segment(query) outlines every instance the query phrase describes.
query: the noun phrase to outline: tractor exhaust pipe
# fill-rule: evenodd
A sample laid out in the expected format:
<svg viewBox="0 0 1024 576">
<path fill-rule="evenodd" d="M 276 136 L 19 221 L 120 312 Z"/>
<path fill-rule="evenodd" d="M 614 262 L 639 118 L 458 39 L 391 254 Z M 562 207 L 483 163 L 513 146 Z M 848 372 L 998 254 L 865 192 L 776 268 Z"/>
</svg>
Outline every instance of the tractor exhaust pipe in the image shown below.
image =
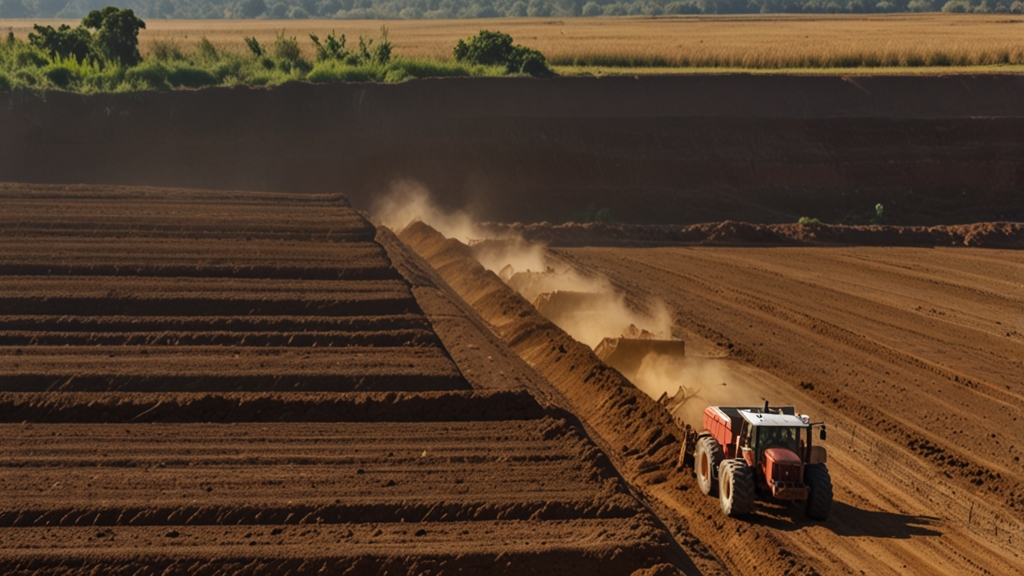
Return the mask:
<svg viewBox="0 0 1024 576">
<path fill-rule="evenodd" d="M 769 411 L 769 402 L 766 398 L 764 405 L 764 413 L 768 413 Z"/>
</svg>

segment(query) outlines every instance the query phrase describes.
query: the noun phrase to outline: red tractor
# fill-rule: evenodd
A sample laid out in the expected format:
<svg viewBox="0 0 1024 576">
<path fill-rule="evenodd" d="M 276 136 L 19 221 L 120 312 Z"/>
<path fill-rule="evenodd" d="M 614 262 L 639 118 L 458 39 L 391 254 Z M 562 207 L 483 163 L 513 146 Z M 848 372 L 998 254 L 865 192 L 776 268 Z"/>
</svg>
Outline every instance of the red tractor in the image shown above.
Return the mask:
<svg viewBox="0 0 1024 576">
<path fill-rule="evenodd" d="M 793 407 L 769 407 L 767 401 L 763 407 L 706 407 L 703 417 L 703 430 L 699 434 L 692 427 L 681 455 L 682 461 L 692 454 L 698 485 L 705 495 L 719 495 L 722 512 L 732 518 L 752 513 L 755 496 L 770 497 L 778 500 L 806 501 L 806 517 L 816 520 L 827 520 L 833 500 L 831 479 L 825 463 L 826 453 L 824 447 L 812 445 L 812 427 L 821 426 L 819 439 L 826 440 L 825 423 L 811 423 L 807 415 L 797 415 Z"/>
</svg>

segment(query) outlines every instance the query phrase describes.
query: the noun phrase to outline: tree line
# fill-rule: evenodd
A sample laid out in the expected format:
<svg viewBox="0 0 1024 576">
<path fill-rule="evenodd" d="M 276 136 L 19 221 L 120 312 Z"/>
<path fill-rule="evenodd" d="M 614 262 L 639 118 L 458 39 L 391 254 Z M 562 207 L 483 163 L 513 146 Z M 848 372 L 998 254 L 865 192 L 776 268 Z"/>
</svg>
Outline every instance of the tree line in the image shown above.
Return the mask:
<svg viewBox="0 0 1024 576">
<path fill-rule="evenodd" d="M 308 18 L 379 19 L 542 17 L 650 16 L 698 14 L 934 12 L 1024 13 L 1024 0 L 129 0 L 122 5 L 144 18 L 210 19 L 233 18 L 303 19 Z M 104 6 L 103 0 L 0 0 L 0 18 L 59 18 L 78 19 Z"/>
</svg>

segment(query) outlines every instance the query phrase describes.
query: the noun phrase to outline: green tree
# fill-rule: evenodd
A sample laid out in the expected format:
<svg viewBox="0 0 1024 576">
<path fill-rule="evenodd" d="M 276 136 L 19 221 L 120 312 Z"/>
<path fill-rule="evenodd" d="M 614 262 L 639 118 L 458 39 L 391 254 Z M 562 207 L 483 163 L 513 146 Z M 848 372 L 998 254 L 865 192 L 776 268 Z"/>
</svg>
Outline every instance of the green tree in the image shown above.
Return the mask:
<svg viewBox="0 0 1024 576">
<path fill-rule="evenodd" d="M 145 22 L 135 16 L 131 9 L 120 9 L 109 5 L 101 10 L 92 10 L 81 22 L 84 27 L 97 30 L 93 36 L 93 46 L 96 53 L 102 58 L 111 62 L 117 62 L 127 67 L 135 66 L 141 62 L 142 58 L 138 48 L 138 38 L 139 30 L 145 28 Z"/>
<path fill-rule="evenodd" d="M 92 46 L 92 36 L 87 29 L 81 26 L 73 28 L 65 24 L 56 29 L 51 26 L 34 25 L 35 32 L 28 34 L 29 42 L 45 52 L 53 59 L 66 59 L 73 58 L 80 63 L 89 56 Z"/>
</svg>

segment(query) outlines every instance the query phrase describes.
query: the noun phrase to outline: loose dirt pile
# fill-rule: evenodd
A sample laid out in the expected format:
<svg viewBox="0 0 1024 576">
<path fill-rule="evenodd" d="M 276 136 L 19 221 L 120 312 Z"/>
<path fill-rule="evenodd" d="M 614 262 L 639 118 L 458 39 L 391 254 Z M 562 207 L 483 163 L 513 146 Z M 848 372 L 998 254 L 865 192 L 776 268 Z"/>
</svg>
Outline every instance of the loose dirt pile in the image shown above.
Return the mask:
<svg viewBox="0 0 1024 576">
<path fill-rule="evenodd" d="M 948 226 L 897 226 L 875 225 L 868 226 L 780 224 L 757 224 L 742 222 L 726 221 L 686 226 L 634 225 L 605 223 L 529 224 L 510 224 L 490 223 L 479 225 L 480 230 L 496 237 L 509 236 L 557 247 L 588 246 L 654 246 L 677 245 L 738 246 L 747 245 L 810 246 L 961 246 L 991 248 L 1024 248 L 1024 224 L 995 222 Z"/>
<path fill-rule="evenodd" d="M 379 233 L 341 197 L 4 185 L 0 193 L 0 490 L 0 573 L 123 574 L 347 573 L 626 574 L 660 565 L 670 573 L 696 570 L 662 524 L 635 496 L 555 390 L 500 343 L 386 233 Z"/>
<path fill-rule="evenodd" d="M 701 495 L 688 471 L 631 469 L 637 483 L 660 507 L 662 518 L 675 516 L 733 571 L 740 573 L 1017 573 L 1024 565 L 1016 544 L 1024 535 L 1020 504 L 1022 468 L 1016 456 L 1024 442 L 1013 420 L 1022 410 L 1020 385 L 1009 376 L 1020 371 L 1019 313 L 1021 302 L 1018 253 L 1004 251 L 877 249 L 588 249 L 557 249 L 554 254 L 584 273 L 605 274 L 634 301 L 663 297 L 674 314 L 675 333 L 702 355 L 716 354 L 730 376 L 776 404 L 791 404 L 830 423 L 829 462 L 837 492 L 832 516 L 824 525 L 806 521 L 800 512 L 770 502 L 761 503 L 752 522 L 734 522 L 721 517 L 716 500 Z M 650 430 L 672 430 L 650 398 L 635 393 L 617 372 L 602 372 L 587 349 L 544 320 L 498 278 L 473 262 L 470 249 L 415 224 L 401 234 L 488 319 L 512 347 L 555 384 L 608 442 L 625 446 L 616 458 L 656 459 L 663 445 Z M 621 439 L 641 439 L 638 448 Z"/>
</svg>

